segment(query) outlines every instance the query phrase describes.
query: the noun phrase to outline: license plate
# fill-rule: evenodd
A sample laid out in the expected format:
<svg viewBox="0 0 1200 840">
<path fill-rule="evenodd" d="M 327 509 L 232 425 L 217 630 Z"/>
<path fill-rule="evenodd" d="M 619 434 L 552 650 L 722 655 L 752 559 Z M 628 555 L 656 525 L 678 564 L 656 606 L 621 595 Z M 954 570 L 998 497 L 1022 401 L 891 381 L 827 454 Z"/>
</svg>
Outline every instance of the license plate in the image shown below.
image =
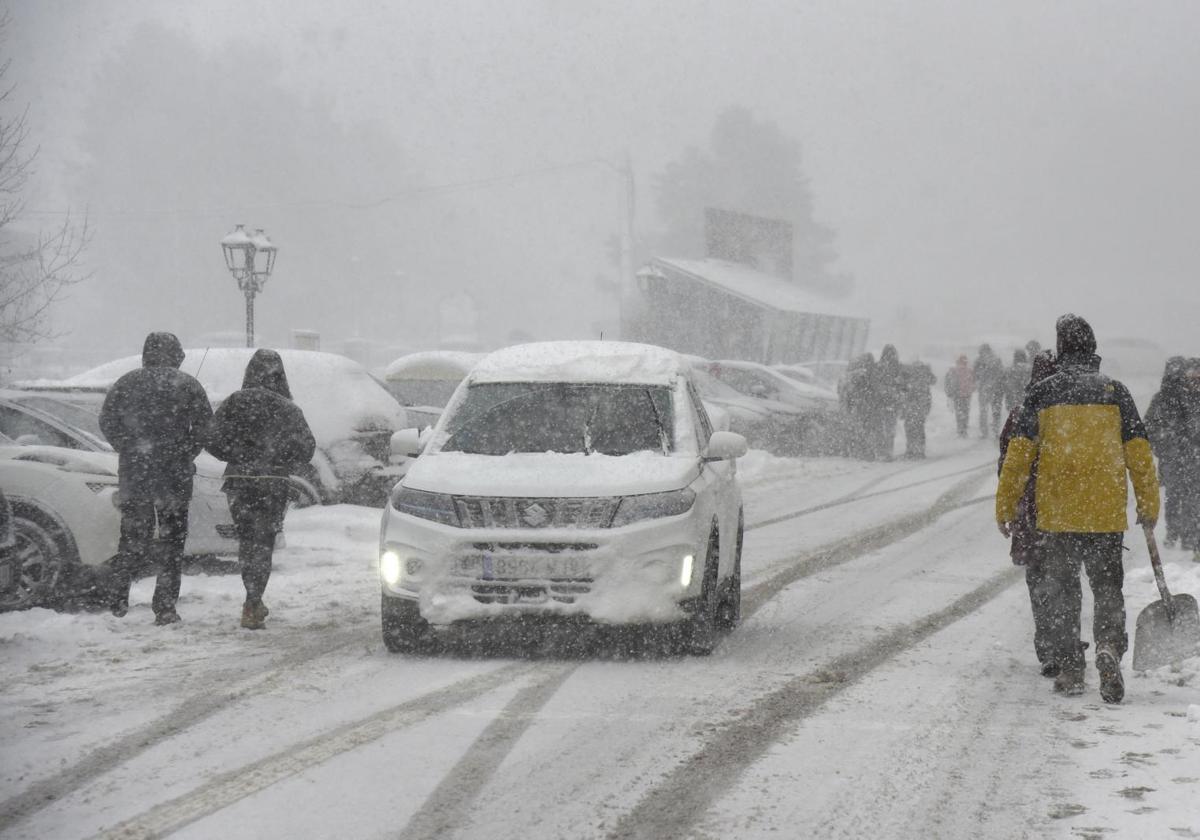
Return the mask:
<svg viewBox="0 0 1200 840">
<path fill-rule="evenodd" d="M 591 578 L 590 564 L 585 557 L 561 556 L 548 557 L 497 555 L 486 554 L 455 558 L 452 571 L 455 575 L 485 580 L 508 580 L 517 579 L 534 580 L 578 578 Z"/>
</svg>

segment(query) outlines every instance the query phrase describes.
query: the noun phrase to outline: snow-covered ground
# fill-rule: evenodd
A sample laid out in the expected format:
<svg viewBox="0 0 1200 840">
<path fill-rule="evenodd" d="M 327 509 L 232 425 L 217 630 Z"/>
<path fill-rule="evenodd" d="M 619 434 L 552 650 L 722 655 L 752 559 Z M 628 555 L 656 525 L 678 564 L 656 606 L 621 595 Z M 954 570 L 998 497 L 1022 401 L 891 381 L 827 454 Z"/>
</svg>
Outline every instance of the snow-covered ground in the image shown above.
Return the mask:
<svg viewBox="0 0 1200 840">
<path fill-rule="evenodd" d="M 738 466 L 746 497 L 745 620 L 708 658 L 628 655 L 618 637 L 581 656 L 553 631 L 536 644 L 477 653 L 462 647 L 434 657 L 389 656 L 380 641 L 375 553 L 380 513 L 348 505 L 291 512 L 266 599 L 272 611 L 265 632 L 238 628 L 243 589 L 237 575 L 185 577 L 177 627 L 152 626 L 150 579 L 136 584 L 128 617 L 29 611 L 0 617 L 0 837 L 575 837 L 1200 837 L 1200 659 L 1139 676 L 1126 669 L 1127 700 L 1117 707 L 1100 703 L 1093 669 L 1083 698 L 1060 698 L 1036 670 L 1026 589 L 991 521 L 996 452 L 990 442 L 955 439 L 941 423 L 931 436 L 929 461 L 865 463 L 833 459 L 781 459 L 754 452 Z M 1130 532 L 1126 592 L 1131 638 L 1138 611 L 1158 597 L 1145 551 Z M 1166 573 L 1174 591 L 1200 594 L 1200 568 L 1180 551 L 1165 551 Z"/>
</svg>

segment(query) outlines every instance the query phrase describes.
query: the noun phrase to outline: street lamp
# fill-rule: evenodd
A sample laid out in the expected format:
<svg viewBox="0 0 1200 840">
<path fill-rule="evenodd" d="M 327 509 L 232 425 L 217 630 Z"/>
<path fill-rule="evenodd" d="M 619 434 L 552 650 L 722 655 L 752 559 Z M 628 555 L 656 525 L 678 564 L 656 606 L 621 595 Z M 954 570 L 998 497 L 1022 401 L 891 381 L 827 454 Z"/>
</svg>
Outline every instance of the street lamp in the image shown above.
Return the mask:
<svg viewBox="0 0 1200 840">
<path fill-rule="evenodd" d="M 262 290 L 274 267 L 277 249 L 260 227 L 251 235 L 244 230 L 244 225 L 237 224 L 234 231 L 225 236 L 221 241 L 227 267 L 245 296 L 246 302 L 246 335 L 247 347 L 254 347 L 254 296 Z"/>
</svg>

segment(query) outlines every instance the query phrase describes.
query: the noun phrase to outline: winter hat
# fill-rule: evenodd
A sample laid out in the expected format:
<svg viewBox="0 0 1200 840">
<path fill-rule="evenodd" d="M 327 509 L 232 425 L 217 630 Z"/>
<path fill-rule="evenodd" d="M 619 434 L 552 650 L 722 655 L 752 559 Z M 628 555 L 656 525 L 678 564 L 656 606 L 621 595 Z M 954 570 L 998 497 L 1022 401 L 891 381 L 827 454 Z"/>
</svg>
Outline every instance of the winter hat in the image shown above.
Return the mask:
<svg viewBox="0 0 1200 840">
<path fill-rule="evenodd" d="M 142 362 L 144 367 L 167 367 L 178 368 L 184 359 L 185 353 L 178 338 L 170 332 L 153 332 L 148 335 L 144 343 L 142 355 Z"/>
<path fill-rule="evenodd" d="M 1095 353 L 1097 345 L 1093 330 L 1086 320 L 1074 314 L 1065 314 L 1056 321 L 1057 345 L 1057 353 L 1060 358 L 1066 355 L 1091 355 Z"/>
</svg>

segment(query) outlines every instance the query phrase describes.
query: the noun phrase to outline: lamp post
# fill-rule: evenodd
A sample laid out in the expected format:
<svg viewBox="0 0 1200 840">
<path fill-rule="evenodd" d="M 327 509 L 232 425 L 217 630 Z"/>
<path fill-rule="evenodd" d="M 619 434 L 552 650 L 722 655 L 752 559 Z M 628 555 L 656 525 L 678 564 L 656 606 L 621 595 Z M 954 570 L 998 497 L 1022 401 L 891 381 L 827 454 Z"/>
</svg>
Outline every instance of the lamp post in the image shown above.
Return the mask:
<svg viewBox="0 0 1200 840">
<path fill-rule="evenodd" d="M 239 290 L 243 292 L 246 302 L 246 347 L 254 347 L 254 297 L 262 290 L 274 267 L 277 249 L 260 227 L 251 235 L 244 230 L 244 225 L 237 224 L 234 231 L 225 236 L 221 241 L 227 267 L 237 283 Z"/>
</svg>

